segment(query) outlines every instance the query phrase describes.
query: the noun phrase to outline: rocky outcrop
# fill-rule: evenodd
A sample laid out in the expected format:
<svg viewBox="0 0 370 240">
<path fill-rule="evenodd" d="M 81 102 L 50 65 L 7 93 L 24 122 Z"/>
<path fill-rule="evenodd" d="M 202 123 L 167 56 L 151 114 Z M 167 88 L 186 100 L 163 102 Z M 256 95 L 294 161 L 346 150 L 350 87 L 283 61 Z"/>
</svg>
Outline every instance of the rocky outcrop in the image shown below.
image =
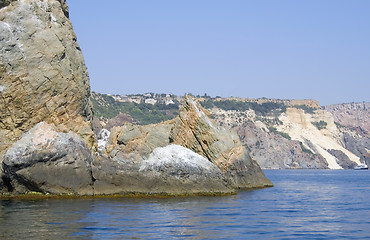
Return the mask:
<svg viewBox="0 0 370 240">
<path fill-rule="evenodd" d="M 44 193 L 59 194 L 93 195 L 93 182 L 91 165 L 92 161 L 92 155 L 89 149 L 79 136 L 72 132 L 64 133 L 57 132 L 57 128 L 53 125 L 51 125 L 41 122 L 25 134 L 13 145 L 7 151 L 3 163 L 5 175 L 4 179 L 9 192 L 18 193 L 23 193 L 31 191 Z"/>
<path fill-rule="evenodd" d="M 112 121 L 111 132 L 104 130 L 100 132 L 99 150 L 92 129 L 92 111 L 90 101 L 89 79 L 80 48 L 68 17 L 68 7 L 65 0 L 20 0 L 16 1 L 0 1 L 0 140 L 0 194 L 5 190 L 13 194 L 33 192 L 76 195 L 115 194 L 140 193 L 145 194 L 166 194 L 233 193 L 236 188 L 246 188 L 272 186 L 271 182 L 266 178 L 256 162 L 252 160 L 235 133 L 217 126 L 209 117 L 205 110 L 189 96 L 185 97 L 184 106 L 180 109 L 178 118 L 155 125 L 139 126 L 128 123 L 123 126 L 115 126 L 127 115 L 121 115 L 116 122 Z"/>
<path fill-rule="evenodd" d="M 223 175 L 219 169 L 205 158 L 183 147 L 176 145 L 170 145 L 162 148 L 155 148 L 151 154 L 147 158 L 140 161 L 132 161 L 129 159 L 125 159 L 118 157 L 111 159 L 102 158 L 94 162 L 93 173 L 95 181 L 95 194 L 124 194 L 131 193 L 172 195 L 175 194 L 203 194 L 212 193 L 210 194 L 231 193 L 235 191 L 227 187 L 223 179 Z"/>
<path fill-rule="evenodd" d="M 94 138 L 89 121 L 93 117 L 89 97 L 90 93 L 89 80 L 81 50 L 76 40 L 76 36 L 73 31 L 71 21 L 66 17 L 68 9 L 64 1 L 40 1 L 20 0 L 13 1 L 7 6 L 0 9 L 0 91 L 0 136 L 3 141 L 0 150 L 0 157 L 4 155 L 5 150 L 20 137 L 22 133 L 30 129 L 38 123 L 42 121 L 55 124 L 59 131 L 66 132 L 71 130 L 81 135 L 91 149 L 94 144 Z"/>
<path fill-rule="evenodd" d="M 170 142 L 176 144 L 186 147 L 205 157 L 220 168 L 227 178 L 228 183 L 233 187 L 238 188 L 245 188 L 269 186 L 271 183 L 264 175 L 257 163 L 251 159 L 246 149 L 242 145 L 237 134 L 233 131 L 219 126 L 211 119 L 208 111 L 203 108 L 193 99 L 189 96 L 185 96 L 184 102 L 179 111 L 179 116 L 175 121 L 174 126 L 171 130 L 170 138 Z"/>
<path fill-rule="evenodd" d="M 242 145 L 236 133 L 218 126 L 210 119 L 205 110 L 190 96 L 185 96 L 183 105 L 179 110 L 179 115 L 176 119 L 153 125 L 140 126 L 127 123 L 123 126 L 113 128 L 104 152 L 109 158 L 102 157 L 94 163 L 94 175 L 96 191 L 100 192 L 109 188 L 109 193 L 120 194 L 127 192 L 176 194 L 199 193 L 231 193 L 236 188 L 247 188 L 273 186 L 271 182 L 266 178 L 256 162 L 251 159 L 247 151 Z"/>
<path fill-rule="evenodd" d="M 7 149 L 19 139 L 23 133 L 32 128 L 41 121 L 54 124 L 60 132 L 74 132 L 81 136 L 90 149 L 94 149 L 96 145 L 90 122 L 92 111 L 89 99 L 90 91 L 88 74 L 85 66 L 83 57 L 70 21 L 68 17 L 68 7 L 64 0 L 59 1 L 53 0 L 43 1 L 19 0 L 17 1 L 2 1 L 0 12 L 0 135 L 1 142 L 0 147 L 0 166 Z"/>
</svg>

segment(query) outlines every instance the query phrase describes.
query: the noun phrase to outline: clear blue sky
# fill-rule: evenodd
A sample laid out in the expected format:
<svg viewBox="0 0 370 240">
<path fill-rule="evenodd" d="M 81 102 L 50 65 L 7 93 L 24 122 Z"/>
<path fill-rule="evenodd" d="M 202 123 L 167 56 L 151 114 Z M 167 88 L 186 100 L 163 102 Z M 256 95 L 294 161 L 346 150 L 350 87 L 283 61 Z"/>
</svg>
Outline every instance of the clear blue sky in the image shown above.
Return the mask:
<svg viewBox="0 0 370 240">
<path fill-rule="evenodd" d="M 231 96 L 257 98 L 261 97 L 291 99 L 314 99 L 325 105 L 337 103 L 370 101 L 370 0 L 195 0 L 114 0 L 110 1 L 84 0 L 69 0 L 70 17 L 83 52 L 90 76 L 91 89 L 100 93 L 127 94 L 152 92 L 157 93 L 172 93 L 180 96 L 186 93 L 227 97 Z"/>
</svg>

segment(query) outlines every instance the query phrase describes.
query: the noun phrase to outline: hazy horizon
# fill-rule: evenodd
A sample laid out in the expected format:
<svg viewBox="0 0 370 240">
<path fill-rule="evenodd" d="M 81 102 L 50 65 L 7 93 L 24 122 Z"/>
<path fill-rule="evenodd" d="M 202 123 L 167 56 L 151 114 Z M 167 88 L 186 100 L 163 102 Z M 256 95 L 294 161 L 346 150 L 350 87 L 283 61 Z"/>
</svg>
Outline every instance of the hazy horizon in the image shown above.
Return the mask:
<svg viewBox="0 0 370 240">
<path fill-rule="evenodd" d="M 318 1 L 295 1 L 291 0 L 273 1 L 247 1 L 237 0 L 225 2 L 220 0 L 188 1 L 113 1 L 104 5 L 97 1 L 68 1 L 71 19 L 89 71 L 91 90 L 101 93 L 126 95 L 151 92 L 156 93 L 170 93 L 181 96 L 187 93 L 224 97 L 294 99 L 311 99 L 319 101 L 320 105 L 370 101 L 368 90 L 370 86 L 370 49 L 368 45 L 370 38 L 370 1 L 363 0 L 351 1 L 338 0 Z"/>
</svg>

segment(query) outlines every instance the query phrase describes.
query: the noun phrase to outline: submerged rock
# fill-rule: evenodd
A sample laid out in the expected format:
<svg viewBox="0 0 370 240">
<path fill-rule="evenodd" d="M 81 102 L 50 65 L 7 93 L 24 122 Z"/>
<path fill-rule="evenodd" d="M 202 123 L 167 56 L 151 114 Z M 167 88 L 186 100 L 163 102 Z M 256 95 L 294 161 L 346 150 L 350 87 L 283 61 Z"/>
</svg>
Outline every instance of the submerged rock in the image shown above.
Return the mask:
<svg viewBox="0 0 370 240">
<path fill-rule="evenodd" d="M 93 195 L 93 183 L 91 166 L 92 160 L 91 152 L 79 136 L 72 132 L 66 133 L 62 133 L 58 132 L 55 126 L 41 122 L 24 135 L 6 152 L 3 164 L 7 188 L 14 193 L 23 193 L 33 191 L 44 193 L 63 194 Z"/>
</svg>

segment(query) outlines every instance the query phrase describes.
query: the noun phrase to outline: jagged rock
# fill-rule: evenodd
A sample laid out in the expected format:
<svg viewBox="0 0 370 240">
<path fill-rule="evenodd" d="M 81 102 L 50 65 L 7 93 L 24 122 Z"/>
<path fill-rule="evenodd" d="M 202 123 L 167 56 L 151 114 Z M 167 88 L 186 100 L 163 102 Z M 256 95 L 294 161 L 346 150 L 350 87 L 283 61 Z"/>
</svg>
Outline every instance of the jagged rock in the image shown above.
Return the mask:
<svg viewBox="0 0 370 240">
<path fill-rule="evenodd" d="M 119 159 L 123 159 L 135 162 L 145 159 L 152 153 L 155 148 L 162 147 L 169 145 L 169 133 L 172 126 L 172 121 L 168 121 L 155 125 L 147 125 L 143 126 L 135 125 L 128 123 L 121 127 L 117 127 L 113 128 L 109 138 L 106 150 L 109 157 L 113 159 L 117 158 Z"/>
<path fill-rule="evenodd" d="M 179 116 L 175 121 L 173 128 L 171 129 L 170 140 L 171 143 L 183 146 L 205 157 L 221 169 L 230 185 L 235 188 L 246 188 L 271 186 L 272 184 L 264 175 L 257 163 L 251 159 L 247 151 L 242 145 L 237 134 L 233 131 L 219 126 L 211 119 L 208 111 L 203 108 L 191 97 L 188 95 L 185 96 L 183 105 L 179 108 Z"/>
<path fill-rule="evenodd" d="M 72 132 L 66 133 L 60 133 L 55 126 L 41 122 L 25 134 L 6 152 L 3 164 L 6 186 L 8 190 L 14 193 L 24 193 L 30 191 L 35 191 L 44 193 L 89 195 L 93 194 L 93 182 L 91 166 L 92 158 L 91 152 L 79 136 Z"/>
<path fill-rule="evenodd" d="M 96 180 L 94 186 L 96 194 L 120 194 L 131 193 L 154 194 L 188 194 L 211 193 L 231 193 L 234 191 L 227 187 L 220 170 L 213 164 L 203 157 L 183 147 L 176 145 L 171 145 L 161 148 L 155 148 L 148 158 L 142 161 L 134 162 L 116 158 L 112 160 L 102 158 L 94 162 L 93 175 Z"/>
<path fill-rule="evenodd" d="M 208 163 L 219 169 L 223 179 L 229 189 L 272 186 L 271 182 L 266 178 L 256 162 L 251 159 L 235 133 L 216 125 L 207 115 L 205 110 L 189 96 L 185 96 L 184 105 L 179 109 L 179 115 L 176 119 L 153 125 L 140 126 L 127 123 L 123 126 L 113 128 L 105 150 L 111 161 L 103 158 L 93 164 L 100 170 L 95 171 L 94 179 L 103 179 L 104 185 L 111 181 L 120 183 L 124 179 L 130 179 L 128 183 L 132 191 L 137 187 L 141 192 L 143 187 L 142 183 L 151 179 L 161 182 L 174 176 L 171 172 L 185 172 L 179 161 L 172 160 L 166 163 L 153 156 L 153 151 L 174 144 L 192 150 L 194 154 L 198 154 L 210 162 Z M 210 181 L 196 175 L 201 171 L 207 174 L 207 169 L 199 170 L 205 165 L 201 163 L 190 179 L 199 179 L 198 186 L 211 186 Z M 148 161 L 152 163 L 153 168 L 142 168 Z M 224 191 L 225 186 L 217 183 L 220 191 Z M 184 178 L 178 175 L 179 180 L 187 182 L 188 177 Z M 157 179 L 158 169 L 161 169 L 160 180 Z M 169 167 L 165 172 L 162 163 Z M 183 164 L 187 164 L 184 157 L 181 157 Z M 113 192 L 123 188 L 118 186 Z M 190 187 L 185 188 L 192 192 Z M 209 190 L 216 191 L 215 187 Z M 155 188 L 162 189 L 160 185 Z M 219 178 L 214 176 L 214 181 Z M 174 150 L 171 150 L 172 154 L 174 156 Z M 109 176 L 114 176 L 115 180 Z"/>
<path fill-rule="evenodd" d="M 94 137 L 89 121 L 92 115 L 91 105 L 89 99 L 90 91 L 88 74 L 85 66 L 83 57 L 70 21 L 66 16 L 67 6 L 64 0 L 60 2 L 55 0 L 45 1 L 18 0 L 13 2 L 9 5 L 0 9 L 0 88 L 1 92 L 0 103 L 0 136 L 3 140 L 0 149 L 0 162 L 6 150 L 13 143 L 18 140 L 22 133 L 30 129 L 38 123 L 42 121 L 55 124 L 60 131 L 67 132 L 71 130 L 81 135 L 91 149 L 94 144 Z"/>
</svg>

